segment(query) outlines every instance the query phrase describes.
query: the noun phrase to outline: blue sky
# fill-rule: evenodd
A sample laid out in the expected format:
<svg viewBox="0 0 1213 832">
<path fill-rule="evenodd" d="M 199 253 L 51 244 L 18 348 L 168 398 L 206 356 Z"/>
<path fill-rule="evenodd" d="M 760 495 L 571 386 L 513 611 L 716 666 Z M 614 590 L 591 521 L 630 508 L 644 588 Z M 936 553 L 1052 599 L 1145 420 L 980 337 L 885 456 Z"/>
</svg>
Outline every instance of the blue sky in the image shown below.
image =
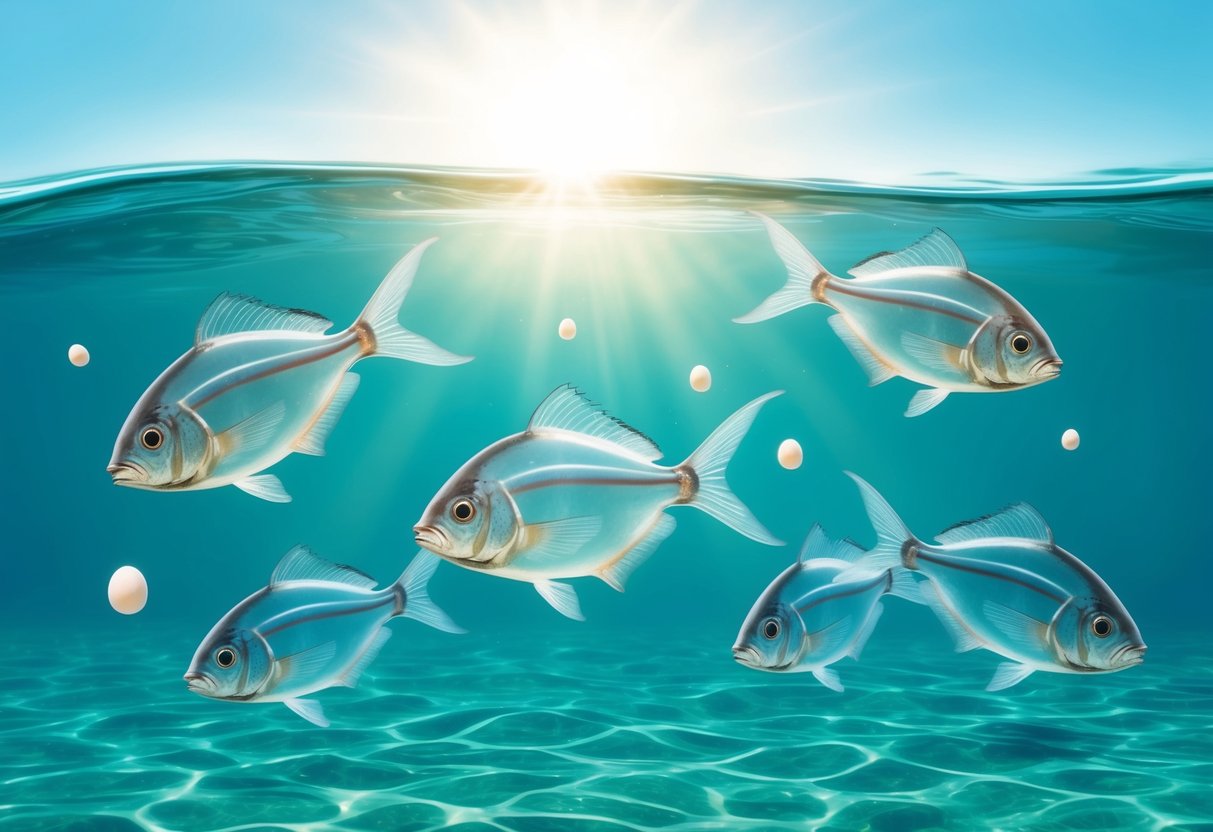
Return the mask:
<svg viewBox="0 0 1213 832">
<path fill-rule="evenodd" d="M 1062 179 L 1105 168 L 1210 165 L 1213 156 L 1213 2 L 1128 3 L 1103 0 L 993 2 L 641 2 L 637 0 L 545 2 L 207 2 L 5 3 L 0 4 L 6 43 L 0 51 L 0 98 L 6 115 L 0 135 L 0 182 L 111 165 L 223 160 L 360 161 L 428 165 L 553 168 L 575 172 L 611 168 L 839 178 L 896 184 L 938 171 L 1009 180 Z"/>
</svg>

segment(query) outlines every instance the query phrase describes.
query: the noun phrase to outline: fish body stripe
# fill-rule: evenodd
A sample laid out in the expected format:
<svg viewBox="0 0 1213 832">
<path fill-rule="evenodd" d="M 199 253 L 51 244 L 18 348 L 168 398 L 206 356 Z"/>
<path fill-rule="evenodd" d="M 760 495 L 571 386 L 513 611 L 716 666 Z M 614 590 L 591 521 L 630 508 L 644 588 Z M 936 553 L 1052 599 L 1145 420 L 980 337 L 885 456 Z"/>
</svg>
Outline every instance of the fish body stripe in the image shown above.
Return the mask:
<svg viewBox="0 0 1213 832">
<path fill-rule="evenodd" d="M 1039 594 L 1059 604 L 1065 603 L 1067 596 L 1059 595 L 1050 591 L 1045 587 L 1005 574 L 968 563 L 963 564 L 956 561 L 937 557 L 919 548 L 916 552 L 916 559 L 933 563 L 942 567 L 977 574 L 1012 583 Z"/>
<path fill-rule="evenodd" d="M 222 395 L 242 386 L 272 375 L 326 359 L 343 352 L 359 342 L 356 332 L 347 331 L 328 344 L 321 344 L 278 356 L 274 356 L 238 366 L 206 381 L 184 399 L 189 402 L 193 395 L 209 389 L 201 398 L 190 403 L 195 410 Z M 250 370 L 259 365 L 268 365 L 247 375 L 228 382 L 227 377 Z"/>
<path fill-rule="evenodd" d="M 510 492 L 515 495 L 554 486 L 631 486 L 682 485 L 684 477 L 675 472 L 666 477 L 610 477 L 606 476 L 592 477 L 562 477 L 558 475 L 539 477 L 509 488 Z"/>
<path fill-rule="evenodd" d="M 310 606 L 316 611 L 301 615 L 297 615 L 301 610 L 295 609 L 275 616 L 265 623 L 260 631 L 263 638 L 267 638 L 288 628 L 314 621 L 366 612 L 388 604 L 395 606 L 397 602 L 397 595 L 394 591 L 388 595 L 374 598 L 362 603 L 352 604 L 345 602 L 332 602 Z"/>
<path fill-rule="evenodd" d="M 858 584 L 848 589 L 826 597 L 818 597 L 802 606 L 796 605 L 797 611 L 803 614 L 819 604 L 829 600 L 836 600 L 848 597 L 868 591 L 883 583 L 887 585 L 890 579 L 890 574 L 887 569 L 886 572 L 882 573 L 865 583 Z"/>
<path fill-rule="evenodd" d="M 829 291 L 835 292 L 865 300 L 919 309 L 924 311 L 942 314 L 976 325 L 981 325 L 988 317 L 981 315 L 974 310 L 974 315 L 968 315 L 962 312 L 908 299 L 904 296 L 911 293 L 905 293 L 898 297 L 892 297 L 855 285 L 858 281 L 838 279 L 828 282 Z"/>
</svg>

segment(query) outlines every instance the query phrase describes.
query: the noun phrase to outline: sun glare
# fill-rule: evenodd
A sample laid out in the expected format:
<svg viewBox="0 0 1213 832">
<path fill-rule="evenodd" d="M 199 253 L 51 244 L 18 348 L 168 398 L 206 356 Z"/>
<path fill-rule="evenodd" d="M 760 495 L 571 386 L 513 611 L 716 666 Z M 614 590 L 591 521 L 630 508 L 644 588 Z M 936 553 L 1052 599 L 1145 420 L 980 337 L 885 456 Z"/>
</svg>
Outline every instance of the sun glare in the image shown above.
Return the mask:
<svg viewBox="0 0 1213 832">
<path fill-rule="evenodd" d="M 456 8 L 456 45 L 442 54 L 410 50 L 406 54 L 378 56 L 416 103 L 419 88 L 427 91 L 433 111 L 443 113 L 447 123 L 461 125 L 461 148 L 467 158 L 483 160 L 486 165 L 539 170 L 558 180 L 584 183 L 605 170 L 652 169 L 665 160 L 676 159 L 689 131 L 718 107 L 727 90 L 715 78 L 710 56 L 679 40 L 684 6 L 669 8 L 615 4 L 552 3 L 525 17 L 462 4 Z"/>
</svg>

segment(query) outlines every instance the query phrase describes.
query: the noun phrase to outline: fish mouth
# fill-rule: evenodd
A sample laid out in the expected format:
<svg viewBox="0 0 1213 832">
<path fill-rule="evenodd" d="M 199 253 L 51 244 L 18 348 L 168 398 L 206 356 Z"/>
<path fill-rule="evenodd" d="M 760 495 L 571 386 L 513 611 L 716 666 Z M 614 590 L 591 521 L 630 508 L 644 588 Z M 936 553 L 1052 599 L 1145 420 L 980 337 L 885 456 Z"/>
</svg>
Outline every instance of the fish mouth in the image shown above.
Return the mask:
<svg viewBox="0 0 1213 832">
<path fill-rule="evenodd" d="M 1120 648 L 1115 652 L 1111 658 L 1111 664 L 1115 666 L 1126 667 L 1137 665 L 1144 662 L 1144 656 L 1148 648 L 1145 644 L 1130 644 Z"/>
<path fill-rule="evenodd" d="M 1054 378 L 1060 375 L 1063 362 L 1060 358 L 1045 358 L 1036 363 L 1031 369 L 1030 374 L 1034 377 L 1045 379 L 1049 379 Z"/>
<path fill-rule="evenodd" d="M 192 671 L 184 674 L 183 678 L 187 683 L 188 691 L 196 693 L 206 696 L 212 696 L 217 690 L 217 686 L 214 680 L 206 674 L 201 672 Z"/>
<path fill-rule="evenodd" d="M 436 526 L 417 525 L 413 529 L 416 543 L 430 551 L 441 552 L 449 548 L 449 539 L 444 530 Z"/>
<path fill-rule="evenodd" d="M 760 668 L 760 657 L 757 651 L 753 647 L 747 646 L 734 646 L 732 649 L 734 660 L 743 665 L 754 668 Z"/>
<path fill-rule="evenodd" d="M 136 463 L 130 462 L 123 462 L 109 464 L 105 470 L 110 474 L 115 485 L 133 482 L 147 482 L 149 478 L 146 470 Z"/>
</svg>

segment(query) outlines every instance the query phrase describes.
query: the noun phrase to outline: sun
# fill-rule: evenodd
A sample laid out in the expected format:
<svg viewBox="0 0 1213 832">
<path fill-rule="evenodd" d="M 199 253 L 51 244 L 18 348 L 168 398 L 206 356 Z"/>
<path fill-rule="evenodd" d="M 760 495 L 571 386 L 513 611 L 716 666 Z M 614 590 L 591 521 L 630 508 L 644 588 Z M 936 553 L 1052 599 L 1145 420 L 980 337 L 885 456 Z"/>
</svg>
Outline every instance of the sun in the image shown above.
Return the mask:
<svg viewBox="0 0 1213 832">
<path fill-rule="evenodd" d="M 483 166 L 536 170 L 561 180 L 589 180 L 606 171 L 670 169 L 685 151 L 687 136 L 714 119 L 730 89 L 707 49 L 684 38 L 685 3 L 665 8 L 622 1 L 615 3 L 554 2 L 530 7 L 526 14 L 480 4 L 451 6 L 453 36 L 441 52 L 423 42 L 393 54 L 380 48 L 372 58 L 377 76 L 398 84 L 401 101 L 409 101 L 410 116 L 423 111 L 437 127 L 456 133 L 448 152 Z"/>
</svg>

